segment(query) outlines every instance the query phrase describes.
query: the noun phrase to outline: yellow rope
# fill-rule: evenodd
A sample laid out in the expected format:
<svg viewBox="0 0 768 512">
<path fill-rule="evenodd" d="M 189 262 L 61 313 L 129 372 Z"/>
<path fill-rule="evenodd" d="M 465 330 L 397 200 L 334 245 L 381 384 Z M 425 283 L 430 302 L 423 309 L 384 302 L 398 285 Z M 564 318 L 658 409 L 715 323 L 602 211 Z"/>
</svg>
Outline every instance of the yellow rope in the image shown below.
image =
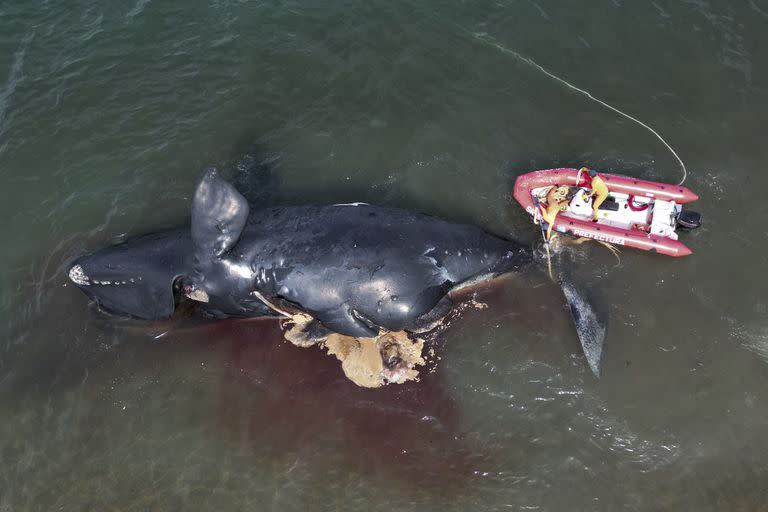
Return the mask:
<svg viewBox="0 0 768 512">
<path fill-rule="evenodd" d="M 482 34 L 474 33 L 454 23 L 458 27 L 465 32 L 471 35 L 474 39 L 497 49 L 502 52 L 513 56 L 519 60 L 537 69 L 547 76 L 561 83 L 569 88 L 582 94 L 589 99 L 643 127 L 655 136 L 672 154 L 677 160 L 680 165 L 683 175 L 678 185 L 682 185 L 685 181 L 687 177 L 687 170 L 685 164 L 676 152 L 659 133 L 647 124 L 598 98 L 594 97 L 591 93 L 574 85 L 551 72 L 531 59 L 511 49 L 505 47 L 490 39 L 487 34 Z"/>
<path fill-rule="evenodd" d="M 574 239 L 569 242 L 573 245 L 581 245 L 582 243 L 591 241 L 602 245 L 610 251 L 616 257 L 618 262 L 621 263 L 620 256 L 620 249 L 614 245 L 606 242 L 584 237 L 579 237 L 581 238 Z"/>
<path fill-rule="evenodd" d="M 545 244 L 546 248 L 547 258 L 548 269 L 548 273 L 551 280 L 551 281 L 555 282 L 555 280 L 553 274 L 551 259 L 550 248 L 549 242 Z"/>
</svg>

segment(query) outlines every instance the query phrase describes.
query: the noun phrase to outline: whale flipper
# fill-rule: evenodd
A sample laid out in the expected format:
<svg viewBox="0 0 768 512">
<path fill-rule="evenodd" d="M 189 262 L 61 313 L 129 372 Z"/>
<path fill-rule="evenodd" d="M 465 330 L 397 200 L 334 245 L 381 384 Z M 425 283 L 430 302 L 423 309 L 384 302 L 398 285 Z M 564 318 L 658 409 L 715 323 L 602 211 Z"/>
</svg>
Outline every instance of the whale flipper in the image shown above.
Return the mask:
<svg viewBox="0 0 768 512">
<path fill-rule="evenodd" d="M 373 325 L 358 312 L 347 305 L 343 305 L 342 307 L 328 311 L 316 313 L 313 315 L 328 329 L 337 333 L 358 338 L 368 338 L 377 336 L 379 332 L 378 326 Z"/>
<path fill-rule="evenodd" d="M 231 184 L 220 177 L 216 169 L 212 167 L 205 171 L 198 182 L 193 199 L 191 217 L 191 234 L 199 260 L 204 261 L 220 256 L 235 245 L 240 236 L 248 218 L 250 209 L 246 200 Z"/>
<path fill-rule="evenodd" d="M 606 327 L 597 314 L 594 307 L 580 288 L 574 285 L 570 278 L 561 273 L 559 280 L 560 285 L 570 310 L 571 314 L 582 349 L 592 373 L 599 378 L 601 374 L 601 366 L 606 335 Z"/>
<path fill-rule="evenodd" d="M 454 306 L 453 300 L 446 295 L 429 311 L 415 319 L 412 322 L 405 326 L 405 330 L 416 333 L 427 332 L 431 330 L 451 312 Z"/>
</svg>

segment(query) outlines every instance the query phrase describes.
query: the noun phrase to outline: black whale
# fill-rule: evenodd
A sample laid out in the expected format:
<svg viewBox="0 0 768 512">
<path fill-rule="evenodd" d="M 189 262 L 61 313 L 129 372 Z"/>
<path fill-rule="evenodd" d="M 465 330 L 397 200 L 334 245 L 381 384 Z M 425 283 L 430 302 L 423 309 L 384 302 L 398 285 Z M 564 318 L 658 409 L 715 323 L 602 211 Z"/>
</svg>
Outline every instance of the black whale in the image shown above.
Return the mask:
<svg viewBox="0 0 768 512">
<path fill-rule="evenodd" d="M 212 168 L 202 175 L 193 198 L 191 228 L 143 236 L 83 257 L 73 262 L 69 272 L 70 279 L 105 311 L 147 320 L 169 317 L 174 311 L 179 290 L 199 302 L 199 306 L 208 314 L 220 317 L 248 317 L 275 314 L 266 304 L 285 304 L 312 315 L 319 328 L 357 337 L 375 336 L 380 329 L 417 331 L 451 310 L 449 292 L 461 286 L 519 269 L 532 260 L 530 248 L 488 233 L 475 226 L 455 223 L 403 210 L 358 203 L 344 205 L 275 207 L 251 211 L 244 197 Z M 577 324 L 586 317 L 577 311 Z"/>
</svg>

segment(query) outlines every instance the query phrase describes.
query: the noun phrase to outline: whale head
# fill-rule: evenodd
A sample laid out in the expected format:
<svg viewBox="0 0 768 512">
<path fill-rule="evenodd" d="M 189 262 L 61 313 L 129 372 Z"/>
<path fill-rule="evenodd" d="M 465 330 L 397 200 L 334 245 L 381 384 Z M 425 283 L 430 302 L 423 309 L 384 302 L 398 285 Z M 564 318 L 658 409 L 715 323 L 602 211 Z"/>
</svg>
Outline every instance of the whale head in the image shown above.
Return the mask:
<svg viewBox="0 0 768 512">
<path fill-rule="evenodd" d="M 232 282 L 248 278 L 248 269 L 228 262 L 223 257 L 236 243 L 248 218 L 249 208 L 245 198 L 230 184 L 220 177 L 215 168 L 208 168 L 198 182 L 192 204 L 191 227 L 141 236 L 78 258 L 70 266 L 68 273 L 69 279 L 103 310 L 117 315 L 150 320 L 168 317 L 173 313 L 180 297 L 185 296 L 198 302 L 217 304 L 215 299 L 230 298 Z"/>
<path fill-rule="evenodd" d="M 72 263 L 68 272 L 69 279 L 103 310 L 117 315 L 149 320 L 168 317 L 174 312 L 182 280 L 191 271 L 193 258 L 192 242 L 189 230 L 185 229 L 142 236 L 131 239 L 121 244 L 105 248 L 79 258 Z"/>
</svg>

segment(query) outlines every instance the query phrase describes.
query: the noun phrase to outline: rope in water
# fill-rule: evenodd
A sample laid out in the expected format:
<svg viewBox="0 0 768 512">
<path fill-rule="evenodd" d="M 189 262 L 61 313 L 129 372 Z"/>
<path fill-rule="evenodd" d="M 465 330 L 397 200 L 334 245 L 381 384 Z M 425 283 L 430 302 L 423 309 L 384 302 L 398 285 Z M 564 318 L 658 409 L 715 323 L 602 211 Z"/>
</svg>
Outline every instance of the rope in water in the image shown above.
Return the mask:
<svg viewBox="0 0 768 512">
<path fill-rule="evenodd" d="M 464 31 L 472 35 L 473 38 L 495 48 L 504 53 L 511 55 L 525 63 L 537 69 L 549 77 L 561 83 L 569 88 L 582 94 L 591 100 L 616 113 L 632 121 L 648 130 L 669 150 L 679 163 L 683 174 L 682 180 L 677 185 L 682 185 L 687 178 L 687 170 L 685 164 L 675 151 L 657 131 L 645 123 L 598 98 L 594 97 L 591 93 L 572 84 L 566 80 L 554 74 L 531 59 L 515 51 L 505 47 L 488 38 L 485 34 L 479 34 L 470 32 L 462 27 L 459 27 Z"/>
<path fill-rule="evenodd" d="M 538 223 L 540 227 L 541 232 L 543 241 L 545 245 L 547 258 L 548 274 L 551 281 L 556 283 L 553 273 L 552 266 L 552 261 L 550 249 L 550 242 L 547 238 L 543 224 L 544 220 L 539 210 L 539 202 L 537 198 L 534 198 L 534 205 L 535 211 L 534 218 Z"/>
</svg>

